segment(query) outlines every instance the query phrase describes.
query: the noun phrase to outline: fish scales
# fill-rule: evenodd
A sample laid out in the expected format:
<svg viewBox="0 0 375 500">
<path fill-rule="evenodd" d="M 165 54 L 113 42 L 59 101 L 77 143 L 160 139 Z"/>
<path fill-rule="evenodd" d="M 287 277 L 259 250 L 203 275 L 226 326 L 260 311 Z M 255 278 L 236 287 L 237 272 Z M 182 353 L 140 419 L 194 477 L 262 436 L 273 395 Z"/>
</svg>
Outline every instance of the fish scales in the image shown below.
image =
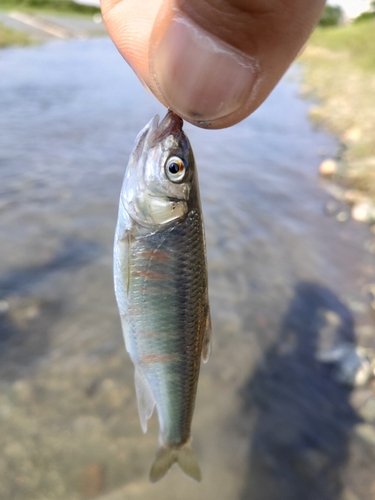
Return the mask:
<svg viewBox="0 0 375 500">
<path fill-rule="evenodd" d="M 200 468 L 190 446 L 190 430 L 193 414 L 201 360 L 207 361 L 210 352 L 211 334 L 204 232 L 195 162 L 189 141 L 183 131 L 181 118 L 170 111 L 159 125 L 157 116 L 140 132 L 126 170 L 120 200 L 114 250 L 114 270 L 115 290 L 127 350 L 135 367 L 135 384 L 142 431 L 147 431 L 147 422 L 156 406 L 160 426 L 158 451 L 150 472 L 150 480 L 154 482 L 163 477 L 176 461 L 186 474 L 199 481 L 201 477 Z"/>
<path fill-rule="evenodd" d="M 130 274 L 136 276 L 131 281 L 128 301 L 130 307 L 134 306 L 138 313 L 131 318 L 129 336 L 133 361 L 141 366 L 146 379 L 153 392 L 160 420 L 161 433 L 166 442 L 178 445 L 186 442 L 189 437 L 200 365 L 200 355 L 202 347 L 202 335 L 196 335 L 202 328 L 202 316 L 206 298 L 206 277 L 202 270 L 201 256 L 205 254 L 200 214 L 193 210 L 185 220 L 169 230 L 141 238 L 132 245 Z M 152 258 L 152 252 L 163 250 L 169 257 L 165 263 Z M 141 256 L 147 253 L 147 259 Z"/>
</svg>

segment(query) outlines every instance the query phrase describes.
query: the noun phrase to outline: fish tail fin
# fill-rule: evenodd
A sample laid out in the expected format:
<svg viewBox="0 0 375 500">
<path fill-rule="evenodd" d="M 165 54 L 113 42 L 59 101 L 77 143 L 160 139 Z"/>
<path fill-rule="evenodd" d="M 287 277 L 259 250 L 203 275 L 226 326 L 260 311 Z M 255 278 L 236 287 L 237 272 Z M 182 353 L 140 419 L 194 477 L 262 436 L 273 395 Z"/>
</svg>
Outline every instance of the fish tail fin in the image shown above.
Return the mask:
<svg viewBox="0 0 375 500">
<path fill-rule="evenodd" d="M 150 482 L 158 482 L 169 470 L 176 461 L 184 473 L 199 482 L 201 479 L 201 471 L 197 460 L 192 450 L 189 441 L 182 446 L 177 448 L 175 447 L 169 447 L 163 446 L 159 448 L 156 454 L 156 457 L 150 471 Z"/>
</svg>

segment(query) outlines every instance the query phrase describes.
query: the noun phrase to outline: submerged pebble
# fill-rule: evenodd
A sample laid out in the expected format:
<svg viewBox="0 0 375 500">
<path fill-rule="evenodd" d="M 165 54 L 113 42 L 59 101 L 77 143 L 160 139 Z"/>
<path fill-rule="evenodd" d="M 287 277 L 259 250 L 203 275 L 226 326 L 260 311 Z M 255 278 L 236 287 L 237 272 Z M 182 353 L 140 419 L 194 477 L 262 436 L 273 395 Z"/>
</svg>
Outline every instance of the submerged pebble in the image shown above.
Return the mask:
<svg viewBox="0 0 375 500">
<path fill-rule="evenodd" d="M 105 470 L 103 464 L 98 462 L 94 462 L 87 465 L 81 473 L 81 494 L 86 498 L 91 498 L 95 497 L 101 493 L 104 489 L 105 477 Z"/>
<path fill-rule="evenodd" d="M 17 398 L 20 402 L 26 403 L 31 401 L 33 397 L 33 392 L 29 382 L 25 380 L 17 380 L 13 385 L 13 390 Z"/>
<path fill-rule="evenodd" d="M 357 387 L 365 385 L 374 375 L 375 354 L 372 350 L 363 348 L 350 342 L 344 342 L 328 350 L 319 352 L 316 357 L 320 362 L 334 365 L 335 369 L 334 374 L 335 379 L 341 384 L 353 387 Z"/>
<path fill-rule="evenodd" d="M 8 311 L 10 307 L 9 303 L 5 300 L 0 300 L 0 315 L 4 314 Z"/>
<path fill-rule="evenodd" d="M 366 423 L 362 423 L 355 426 L 355 433 L 361 438 L 365 441 L 369 443 L 373 446 L 375 445 L 375 429 L 373 425 Z"/>
<path fill-rule="evenodd" d="M 324 213 L 331 216 L 337 214 L 337 213 L 339 210 L 339 206 L 337 202 L 333 200 L 330 200 L 325 204 L 324 209 Z"/>
<path fill-rule="evenodd" d="M 367 400 L 361 407 L 358 411 L 359 415 L 367 422 L 371 423 L 375 422 L 375 399 L 372 397 Z"/>
<path fill-rule="evenodd" d="M 350 216 L 348 212 L 344 211 L 340 211 L 336 216 L 336 220 L 340 222 L 344 222 L 348 220 Z"/>
</svg>

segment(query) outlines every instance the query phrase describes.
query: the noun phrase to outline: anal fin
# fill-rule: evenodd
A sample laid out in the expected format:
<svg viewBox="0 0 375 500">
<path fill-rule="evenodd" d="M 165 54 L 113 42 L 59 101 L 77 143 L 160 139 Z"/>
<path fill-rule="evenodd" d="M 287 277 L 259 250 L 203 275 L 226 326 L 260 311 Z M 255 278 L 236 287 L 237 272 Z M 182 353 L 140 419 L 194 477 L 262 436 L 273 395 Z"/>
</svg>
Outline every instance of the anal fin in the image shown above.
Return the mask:
<svg viewBox="0 0 375 500">
<path fill-rule="evenodd" d="M 142 430 L 145 434 L 147 431 L 147 422 L 152 415 L 154 409 L 155 403 L 149 387 L 140 370 L 136 366 L 134 376 L 137 399 L 139 416 Z"/>
</svg>

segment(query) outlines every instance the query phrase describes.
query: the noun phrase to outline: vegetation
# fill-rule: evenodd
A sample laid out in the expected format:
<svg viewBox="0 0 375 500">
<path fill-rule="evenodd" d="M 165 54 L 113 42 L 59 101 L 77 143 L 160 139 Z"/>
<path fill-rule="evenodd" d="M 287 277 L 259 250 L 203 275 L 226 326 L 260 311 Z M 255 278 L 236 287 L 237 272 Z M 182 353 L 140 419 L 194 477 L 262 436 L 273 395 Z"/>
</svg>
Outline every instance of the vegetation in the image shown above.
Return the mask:
<svg viewBox="0 0 375 500">
<path fill-rule="evenodd" d="M 375 35 L 375 18 L 346 26 L 317 28 L 300 60 L 305 64 L 305 93 L 319 98 L 319 104 L 311 109 L 312 118 L 339 135 L 344 146 L 342 158 L 341 181 L 347 185 L 366 192 L 375 198 Z"/>
<path fill-rule="evenodd" d="M 359 15 L 354 21 L 355 23 L 372 20 L 373 19 L 375 18 L 375 1 L 372 1 L 370 5 L 370 10 Z"/>
<path fill-rule="evenodd" d="M 340 6 L 334 6 L 326 5 L 324 9 L 323 13 L 318 23 L 319 26 L 325 27 L 332 26 L 336 26 L 342 23 L 343 19 L 343 12 Z"/>
<path fill-rule="evenodd" d="M 375 11 L 369 11 L 361 14 L 354 20 L 354 23 L 357 23 L 374 19 L 375 17 Z"/>
<path fill-rule="evenodd" d="M 1 0 L 1 7 L 5 9 L 16 8 L 22 10 L 43 10 L 63 13 L 94 14 L 101 11 L 98 7 L 88 5 L 78 4 L 70 0 Z"/>
<path fill-rule="evenodd" d="M 0 0 L 0 8 L 6 10 L 16 10 L 34 13 L 41 12 L 57 14 L 75 14 L 92 15 L 101 12 L 98 7 L 88 5 L 78 4 L 70 0 Z M 32 43 L 32 39 L 28 34 L 10 29 L 1 25 L 0 26 L 0 49 L 12 45 L 26 45 Z"/>
<path fill-rule="evenodd" d="M 0 25 L 0 48 L 7 47 L 13 45 L 26 45 L 31 43 L 31 40 L 29 36 L 23 33 L 21 33 Z"/>
<path fill-rule="evenodd" d="M 375 18 L 364 22 L 343 26 L 337 28 L 317 29 L 312 36 L 310 43 L 311 46 L 319 47 L 328 49 L 337 53 L 340 57 L 345 56 L 354 65 L 366 70 L 373 72 L 375 71 Z"/>
</svg>

